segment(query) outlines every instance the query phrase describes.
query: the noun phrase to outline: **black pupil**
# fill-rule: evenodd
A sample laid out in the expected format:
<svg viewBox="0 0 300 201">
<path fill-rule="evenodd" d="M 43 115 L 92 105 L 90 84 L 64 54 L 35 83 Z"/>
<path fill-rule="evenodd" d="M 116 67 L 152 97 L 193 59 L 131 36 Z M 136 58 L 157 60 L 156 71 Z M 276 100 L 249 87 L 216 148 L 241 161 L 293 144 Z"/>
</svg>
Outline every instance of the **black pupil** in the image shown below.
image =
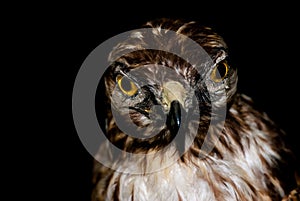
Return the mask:
<svg viewBox="0 0 300 201">
<path fill-rule="evenodd" d="M 226 68 L 225 64 L 222 63 L 218 65 L 216 75 L 217 79 L 219 79 L 223 78 L 226 74 Z"/>
<path fill-rule="evenodd" d="M 122 85 L 123 90 L 128 91 L 130 91 L 132 89 L 131 85 L 131 81 L 126 78 L 123 78 L 121 82 L 121 87 Z"/>
</svg>

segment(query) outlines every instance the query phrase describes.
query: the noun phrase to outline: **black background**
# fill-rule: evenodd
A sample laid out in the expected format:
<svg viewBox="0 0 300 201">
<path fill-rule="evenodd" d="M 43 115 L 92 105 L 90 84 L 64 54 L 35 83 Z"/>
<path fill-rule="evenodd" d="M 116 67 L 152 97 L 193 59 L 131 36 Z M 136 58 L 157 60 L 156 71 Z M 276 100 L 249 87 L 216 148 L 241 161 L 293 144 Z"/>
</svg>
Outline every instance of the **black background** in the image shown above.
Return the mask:
<svg viewBox="0 0 300 201">
<path fill-rule="evenodd" d="M 299 85 L 299 60 L 299 39 L 298 22 L 299 16 L 297 7 L 287 2 L 267 5 L 244 3 L 235 3 L 235 5 L 220 4 L 216 2 L 208 3 L 198 2 L 192 3 L 181 1 L 163 5 L 159 2 L 146 2 L 137 4 L 130 2 L 122 4 L 115 2 L 94 5 L 81 3 L 64 5 L 43 5 L 23 21 L 24 25 L 30 32 L 29 36 L 38 42 L 35 51 L 36 56 L 41 55 L 41 67 L 37 71 L 41 75 L 38 79 L 44 88 L 41 93 L 47 92 L 45 98 L 39 98 L 44 104 L 39 108 L 45 117 L 43 130 L 48 134 L 39 137 L 40 141 L 36 145 L 43 150 L 47 158 L 42 155 L 35 155 L 34 159 L 44 165 L 35 166 L 33 174 L 37 174 L 39 178 L 37 186 L 41 187 L 45 199 L 51 197 L 57 200 L 76 200 L 81 201 L 90 200 L 92 162 L 92 158 L 82 145 L 74 127 L 72 113 L 72 95 L 73 85 L 79 68 L 91 51 L 107 39 L 123 32 L 135 29 L 148 20 L 163 17 L 180 18 L 188 20 L 196 20 L 215 29 L 219 34 L 223 36 L 228 45 L 233 65 L 237 66 L 239 75 L 238 90 L 248 95 L 288 134 L 288 138 L 298 156 L 300 155 L 297 141 L 299 120 L 299 101 L 298 97 Z M 33 26 L 27 27 L 28 23 Z"/>
</svg>

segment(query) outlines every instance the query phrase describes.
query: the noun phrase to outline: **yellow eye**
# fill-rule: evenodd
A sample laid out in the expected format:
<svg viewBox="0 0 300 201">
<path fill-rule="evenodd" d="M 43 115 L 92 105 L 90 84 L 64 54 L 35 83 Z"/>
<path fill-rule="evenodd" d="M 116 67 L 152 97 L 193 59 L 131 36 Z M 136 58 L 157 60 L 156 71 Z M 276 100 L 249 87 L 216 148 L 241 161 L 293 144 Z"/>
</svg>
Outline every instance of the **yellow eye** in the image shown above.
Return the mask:
<svg viewBox="0 0 300 201">
<path fill-rule="evenodd" d="M 124 76 L 117 76 L 117 82 L 119 87 L 122 92 L 128 96 L 132 96 L 136 94 L 138 91 L 138 89 L 134 82 L 133 82 L 126 77 Z"/>
<path fill-rule="evenodd" d="M 221 82 L 226 77 L 228 73 L 229 67 L 227 63 L 227 62 L 224 61 L 224 62 L 219 63 L 213 70 L 211 74 L 211 79 L 215 82 Z"/>
</svg>

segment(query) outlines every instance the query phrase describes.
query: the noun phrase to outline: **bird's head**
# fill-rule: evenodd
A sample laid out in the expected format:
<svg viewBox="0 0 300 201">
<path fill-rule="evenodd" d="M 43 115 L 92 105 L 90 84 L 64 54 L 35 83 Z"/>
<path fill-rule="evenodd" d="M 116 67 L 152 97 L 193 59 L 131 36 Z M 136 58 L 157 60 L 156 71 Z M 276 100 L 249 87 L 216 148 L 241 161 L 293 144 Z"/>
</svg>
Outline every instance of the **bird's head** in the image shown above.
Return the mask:
<svg viewBox="0 0 300 201">
<path fill-rule="evenodd" d="M 191 132 L 200 135 L 207 130 L 206 126 L 210 124 L 211 116 L 218 116 L 218 110 L 225 107 L 230 102 L 236 91 L 237 76 L 236 69 L 232 68 L 228 60 L 227 46 L 221 37 L 210 28 L 201 26 L 194 22 L 171 21 L 165 19 L 146 23 L 145 28 L 150 28 L 152 34 L 137 31 L 132 33 L 132 37 L 119 44 L 111 53 L 109 59 L 112 64 L 106 71 L 100 82 L 97 93 L 103 95 L 96 99 L 96 105 L 100 105 L 97 113 L 107 138 L 118 147 L 130 152 L 146 152 L 159 149 L 170 144 L 176 137 L 178 141 L 186 143 L 185 137 Z M 196 50 L 181 46 L 187 37 L 197 43 L 204 51 L 206 56 L 202 58 L 195 58 Z M 171 49 L 178 48 L 192 59 L 189 61 L 175 54 Z M 164 48 L 151 49 L 147 43 L 147 36 Z M 174 31 L 175 35 L 166 39 L 169 30 Z M 196 59 L 200 66 L 190 62 Z M 122 54 L 123 50 L 133 50 L 128 53 Z M 177 137 L 180 129 L 183 136 Z"/>
</svg>

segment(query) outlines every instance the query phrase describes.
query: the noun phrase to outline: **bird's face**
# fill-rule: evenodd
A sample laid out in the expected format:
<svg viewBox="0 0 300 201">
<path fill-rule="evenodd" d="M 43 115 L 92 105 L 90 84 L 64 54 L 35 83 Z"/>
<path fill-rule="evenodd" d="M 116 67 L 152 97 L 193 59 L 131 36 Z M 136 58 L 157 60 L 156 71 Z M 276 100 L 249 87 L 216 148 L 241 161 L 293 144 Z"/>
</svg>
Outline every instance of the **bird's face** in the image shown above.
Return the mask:
<svg viewBox="0 0 300 201">
<path fill-rule="evenodd" d="M 227 60 L 228 54 L 225 44 L 220 37 L 213 32 L 208 32 L 208 28 L 202 33 L 211 36 L 211 40 L 201 45 L 210 57 L 211 62 L 204 61 L 200 68 L 196 68 L 187 61 L 177 56 L 170 53 L 158 50 L 146 50 L 134 51 L 115 59 L 113 63 L 107 70 L 102 82 L 108 109 L 99 114 L 104 120 L 104 130 L 108 139 L 118 147 L 133 152 L 147 152 L 151 150 L 159 149 L 168 145 L 174 140 L 180 129 L 184 130 L 183 135 L 180 139 L 184 142 L 186 137 L 190 137 L 191 133 L 194 133 L 192 137 L 196 135 L 201 135 L 205 136 L 206 127 L 210 124 L 211 116 L 218 116 L 218 108 L 224 108 L 230 101 L 235 92 L 237 79 L 236 70 L 230 66 Z M 138 40 L 121 46 L 124 47 L 140 46 L 142 42 Z"/>
<path fill-rule="evenodd" d="M 111 141 L 123 139 L 122 143 L 116 143 L 120 148 L 135 152 L 136 150 L 145 151 L 159 149 L 168 145 L 172 142 L 178 133 L 179 129 L 183 129 L 185 137 L 189 136 L 189 132 L 198 133 L 199 122 L 201 118 L 209 123 L 212 110 L 211 111 L 212 102 L 219 107 L 224 107 L 227 103 L 227 98 L 232 95 L 223 91 L 232 92 L 230 79 L 235 75 L 224 57 L 224 59 L 220 59 L 209 68 L 203 70 L 201 74 L 184 61 L 174 66 L 165 66 L 157 64 L 149 64 L 138 66 L 128 66 L 123 63 L 117 62 L 109 68 L 104 80 L 106 92 L 110 106 L 109 114 L 104 114 L 108 120 L 106 126 L 107 136 Z M 183 143 L 186 141 L 181 139 Z"/>
</svg>

